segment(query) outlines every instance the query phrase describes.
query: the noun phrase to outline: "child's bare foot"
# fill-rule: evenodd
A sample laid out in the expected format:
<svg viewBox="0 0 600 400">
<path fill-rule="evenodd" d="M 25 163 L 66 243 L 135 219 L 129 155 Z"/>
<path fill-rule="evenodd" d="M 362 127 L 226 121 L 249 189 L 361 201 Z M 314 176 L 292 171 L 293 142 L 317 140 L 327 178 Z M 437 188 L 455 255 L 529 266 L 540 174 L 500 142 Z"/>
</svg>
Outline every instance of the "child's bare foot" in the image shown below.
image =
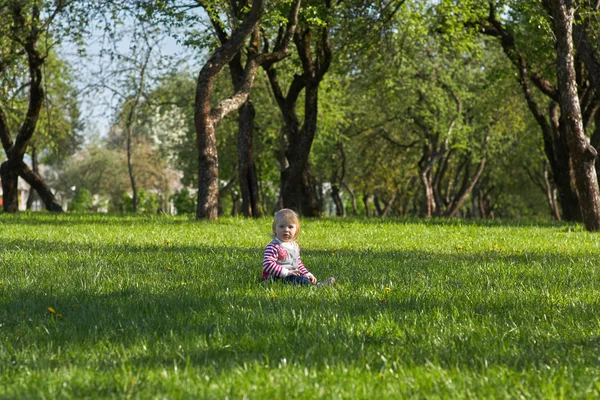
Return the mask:
<svg viewBox="0 0 600 400">
<path fill-rule="evenodd" d="M 317 283 L 318 288 L 319 287 L 326 286 L 332 286 L 336 283 L 336 279 L 334 277 L 330 277 L 325 281 Z"/>
</svg>

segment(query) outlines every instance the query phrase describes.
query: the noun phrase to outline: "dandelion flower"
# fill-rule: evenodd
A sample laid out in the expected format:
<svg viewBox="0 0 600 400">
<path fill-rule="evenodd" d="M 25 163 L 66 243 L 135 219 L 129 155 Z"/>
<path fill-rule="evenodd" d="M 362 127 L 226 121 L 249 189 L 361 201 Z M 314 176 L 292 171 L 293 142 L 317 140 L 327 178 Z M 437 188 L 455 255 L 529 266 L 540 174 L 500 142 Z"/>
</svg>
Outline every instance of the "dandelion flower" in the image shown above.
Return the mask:
<svg viewBox="0 0 600 400">
<path fill-rule="evenodd" d="M 56 312 L 54 308 L 52 307 L 47 307 L 47 309 L 50 313 L 55 314 Z"/>
</svg>

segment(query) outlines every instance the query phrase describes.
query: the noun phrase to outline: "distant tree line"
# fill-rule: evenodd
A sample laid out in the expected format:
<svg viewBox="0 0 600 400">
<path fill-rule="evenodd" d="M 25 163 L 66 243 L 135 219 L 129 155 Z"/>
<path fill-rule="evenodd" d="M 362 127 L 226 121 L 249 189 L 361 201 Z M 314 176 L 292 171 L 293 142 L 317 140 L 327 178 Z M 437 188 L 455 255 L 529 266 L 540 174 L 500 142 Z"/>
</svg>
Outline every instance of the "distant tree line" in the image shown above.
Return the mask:
<svg viewBox="0 0 600 400">
<path fill-rule="evenodd" d="M 281 207 L 293 208 L 305 216 L 342 215 L 490 218 L 543 217 L 583 222 L 590 232 L 600 229 L 600 203 L 597 160 L 600 136 L 600 2 L 555 0 L 496 1 L 350 0 L 208 1 L 170 0 L 132 2 L 68 0 L 59 1 L 7 0 L 0 2 L 0 138 L 6 155 L 0 168 L 4 212 L 17 212 L 17 177 L 29 182 L 48 210 L 61 211 L 61 201 L 75 199 L 73 208 L 139 212 L 169 211 L 169 204 L 200 219 L 215 219 L 223 212 L 258 218 Z M 110 132 L 95 140 L 85 139 L 81 111 L 82 92 L 109 91 L 117 102 L 106 112 L 114 117 Z M 86 44 L 100 32 L 103 36 L 102 58 L 89 66 L 104 65 L 85 83 L 64 54 L 66 42 L 86 60 Z M 188 51 L 179 57 L 166 58 L 159 52 L 165 36 L 176 37 Z M 127 51 L 117 44 L 125 34 L 130 38 Z"/>
</svg>

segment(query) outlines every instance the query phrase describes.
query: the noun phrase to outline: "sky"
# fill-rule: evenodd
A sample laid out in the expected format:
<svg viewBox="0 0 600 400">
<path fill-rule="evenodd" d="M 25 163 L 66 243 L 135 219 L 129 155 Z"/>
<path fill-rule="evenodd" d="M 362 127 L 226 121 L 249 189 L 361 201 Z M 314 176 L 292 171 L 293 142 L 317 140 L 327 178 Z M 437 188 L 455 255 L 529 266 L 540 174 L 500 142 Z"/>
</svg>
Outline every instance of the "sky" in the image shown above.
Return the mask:
<svg viewBox="0 0 600 400">
<path fill-rule="evenodd" d="M 85 48 L 86 57 L 78 55 L 77 47 L 71 43 L 64 43 L 59 50 L 61 57 L 65 58 L 71 65 L 80 96 L 82 116 L 85 122 L 85 136 L 90 140 L 97 137 L 102 137 L 107 135 L 115 114 L 115 108 L 119 101 L 119 96 L 114 93 L 119 92 L 124 93 L 122 81 L 124 74 L 116 75 L 106 78 L 117 65 L 105 51 L 111 44 L 103 41 L 101 33 L 93 33 Z M 153 48 L 151 61 L 155 66 L 160 57 L 163 60 L 170 57 L 176 59 L 183 58 L 192 53 L 182 45 L 174 38 L 170 36 L 166 36 Z M 126 56 L 131 54 L 132 39 L 130 35 L 124 37 L 115 47 L 116 53 Z M 103 88 L 91 89 L 89 85 L 104 86 Z"/>
</svg>

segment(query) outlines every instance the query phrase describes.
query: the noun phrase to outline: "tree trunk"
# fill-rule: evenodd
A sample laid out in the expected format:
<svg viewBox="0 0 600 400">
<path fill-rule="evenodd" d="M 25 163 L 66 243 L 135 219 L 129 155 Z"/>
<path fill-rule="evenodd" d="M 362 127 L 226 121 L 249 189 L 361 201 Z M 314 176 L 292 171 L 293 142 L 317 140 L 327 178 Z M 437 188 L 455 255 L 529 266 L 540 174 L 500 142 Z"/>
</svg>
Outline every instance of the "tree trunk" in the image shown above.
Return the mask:
<svg viewBox="0 0 600 400">
<path fill-rule="evenodd" d="M 250 217 L 257 218 L 261 217 L 257 174 L 256 169 L 256 165 L 254 160 L 253 139 L 255 111 L 254 107 L 249 99 L 242 106 L 239 111 L 238 147 L 239 177 L 242 205 L 242 214 L 246 217 Z"/>
<path fill-rule="evenodd" d="M 567 0 L 551 0 L 553 21 L 553 29 L 556 37 L 558 80 L 560 94 L 561 112 L 565 117 L 568 132 L 567 141 L 572 158 L 580 204 L 581 214 L 587 231 L 600 231 L 600 197 L 598 183 L 594 165 L 597 154 L 596 150 L 591 146 L 583 128 L 582 117 L 577 89 L 573 50 L 572 31 L 574 12 L 574 2 Z"/>
<path fill-rule="evenodd" d="M 383 210 L 382 215 L 384 217 L 386 217 L 390 215 L 392 210 L 392 207 L 397 197 L 398 193 L 398 191 L 394 191 L 390 200 L 386 202 L 385 207 Z"/>
<path fill-rule="evenodd" d="M 431 183 L 430 175 L 428 171 L 420 171 L 419 175 L 423 188 L 423 195 L 422 216 L 425 218 L 430 218 L 435 212 L 435 203 L 433 193 L 433 189 Z"/>
<path fill-rule="evenodd" d="M 128 133 L 127 136 L 126 145 L 127 161 L 128 171 L 132 192 L 132 196 L 133 212 L 136 213 L 138 212 L 138 203 L 137 188 L 133 169 L 132 156 L 131 133 Z"/>
<path fill-rule="evenodd" d="M 368 194 L 364 194 L 362 198 L 363 203 L 365 208 L 365 213 L 366 217 L 370 217 L 371 215 L 370 204 L 369 200 L 370 196 Z"/>
<path fill-rule="evenodd" d="M 31 159 L 32 169 L 34 172 L 39 174 L 38 168 L 37 155 L 36 147 L 32 145 L 31 147 L 30 145 L 31 153 Z M 33 187 L 30 187 L 30 188 L 26 204 L 26 208 L 27 210 L 31 210 L 33 206 L 33 203 L 36 197 L 35 195 L 36 193 L 34 189 L 33 191 Z"/>
<path fill-rule="evenodd" d="M 288 137 L 289 145 L 286 151 L 286 155 L 289 165 L 287 169 L 283 171 L 281 175 L 282 183 L 282 196 L 284 207 L 290 208 L 297 211 L 302 215 L 310 217 L 314 217 L 319 215 L 319 209 L 317 196 L 311 183 L 312 178 L 310 174 L 309 163 L 309 157 L 317 126 L 318 100 L 318 82 L 305 85 L 305 117 L 303 126 L 299 131 L 296 129 L 288 133 Z"/>
<path fill-rule="evenodd" d="M 551 213 L 553 219 L 557 220 L 561 220 L 561 216 L 556 193 L 556 188 L 552 186 L 548 175 L 548 171 L 547 164 L 544 165 L 543 178 L 544 186 L 547 199 Z"/>
<path fill-rule="evenodd" d="M 336 216 L 344 216 L 344 210 L 343 205 L 340 194 L 340 188 L 338 184 L 336 183 L 332 183 L 331 190 L 331 196 L 333 201 L 336 208 Z"/>
<path fill-rule="evenodd" d="M 237 147 L 238 153 L 239 175 L 239 181 L 241 197 L 241 213 L 246 217 L 252 217 L 257 218 L 261 216 L 259 197 L 258 182 L 254 157 L 253 142 L 255 113 L 255 109 L 249 97 L 246 101 L 240 108 L 238 112 L 238 142 Z M 243 75 L 244 69 L 242 66 L 241 53 L 237 53 L 229 64 L 233 85 L 236 91 L 240 90 L 243 82 Z"/>
<path fill-rule="evenodd" d="M 5 212 L 12 213 L 19 211 L 18 200 L 18 190 L 17 186 L 19 173 L 9 160 L 5 161 L 0 167 L 0 174 L 2 183 L 3 195 L 3 208 Z"/>
<path fill-rule="evenodd" d="M 356 195 L 343 181 L 342 184 L 346 191 L 350 194 L 353 211 L 353 215 L 356 216 L 358 216 Z"/>
<path fill-rule="evenodd" d="M 548 138 L 544 138 L 544 147 L 554 178 L 555 183 L 557 187 L 561 211 L 561 219 L 568 221 L 581 221 L 580 202 L 573 176 L 572 158 L 567 141 L 568 131 L 567 123 L 559 115 L 558 107 L 556 103 L 552 102 L 550 108 L 550 112 L 551 130 Z"/>
<path fill-rule="evenodd" d="M 210 96 L 205 96 L 201 93 L 199 96 L 197 93 L 195 123 L 197 135 L 198 159 L 198 200 L 196 212 L 196 219 L 216 220 L 218 216 L 218 195 L 219 191 L 218 182 L 218 156 L 216 144 L 215 128 L 210 117 Z M 214 79 L 203 83 L 199 78 L 198 83 L 198 92 L 207 92 L 212 93 L 212 88 L 214 83 Z"/>
</svg>

